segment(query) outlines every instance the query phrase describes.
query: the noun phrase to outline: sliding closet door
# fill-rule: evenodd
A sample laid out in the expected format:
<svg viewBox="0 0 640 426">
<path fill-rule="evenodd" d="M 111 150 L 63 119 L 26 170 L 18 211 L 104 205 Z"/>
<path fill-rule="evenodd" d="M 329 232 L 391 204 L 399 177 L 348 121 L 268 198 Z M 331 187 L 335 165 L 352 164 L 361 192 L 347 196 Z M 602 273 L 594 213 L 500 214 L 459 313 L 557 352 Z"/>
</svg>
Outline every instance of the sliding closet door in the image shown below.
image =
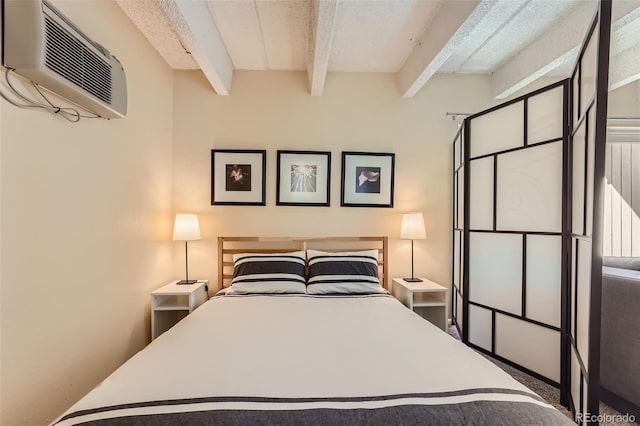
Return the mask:
<svg viewBox="0 0 640 426">
<path fill-rule="evenodd" d="M 563 234 L 566 230 L 566 177 L 563 173 L 563 161 L 568 141 L 569 117 L 568 107 L 569 81 L 565 80 L 468 118 L 465 125 L 467 130 L 465 171 L 467 175 L 468 225 L 464 230 L 466 248 L 463 270 L 467 271 L 463 286 L 468 307 L 465 334 L 468 344 L 549 383 L 559 386 L 566 366 L 562 361 L 563 336 L 561 332 L 562 288 L 566 279 L 563 275 Z"/>
<path fill-rule="evenodd" d="M 464 171 L 464 138 L 465 126 L 463 122 L 455 137 L 453 144 L 453 257 L 453 269 L 452 273 L 453 279 L 453 288 L 451 294 L 451 302 L 452 322 L 457 328 L 459 333 L 463 336 L 463 341 L 466 335 L 464 327 L 464 292 L 462 284 L 464 280 L 463 260 L 464 256 L 464 194 L 465 180 Z"/>
<path fill-rule="evenodd" d="M 568 373 L 570 404 L 578 422 L 585 423 L 584 414 L 598 415 L 599 408 L 600 334 L 603 222 L 603 209 L 605 178 L 606 124 L 611 1 L 602 1 L 598 13 L 594 19 L 584 43 L 575 69 L 571 79 L 572 95 L 572 116 L 569 160 L 567 166 L 571 182 L 570 187 L 571 212 L 569 216 L 570 226 L 570 277 L 567 326 L 569 345 L 568 361 L 570 366 Z"/>
</svg>

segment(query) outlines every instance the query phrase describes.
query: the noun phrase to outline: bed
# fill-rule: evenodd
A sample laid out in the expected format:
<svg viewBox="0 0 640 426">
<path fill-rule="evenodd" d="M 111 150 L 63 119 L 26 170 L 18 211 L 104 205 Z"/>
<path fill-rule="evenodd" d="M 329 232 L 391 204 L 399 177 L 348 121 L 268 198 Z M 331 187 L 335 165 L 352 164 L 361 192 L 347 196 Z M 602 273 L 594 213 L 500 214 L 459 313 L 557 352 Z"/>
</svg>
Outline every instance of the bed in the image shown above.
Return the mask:
<svg viewBox="0 0 640 426">
<path fill-rule="evenodd" d="M 111 425 L 181 425 L 229 424 L 240 425 L 269 424 L 287 425 L 365 424 L 572 424 L 569 420 L 541 398 L 487 360 L 412 312 L 385 291 L 353 294 L 236 294 L 229 290 L 215 296 L 128 361 L 52 424 L 63 426 L 78 424 Z M 222 238 L 219 242 L 219 280 L 227 285 L 234 275 L 226 272 L 238 262 L 226 260 L 224 256 L 239 256 L 247 248 L 230 248 L 225 244 L 258 243 L 263 247 L 251 252 L 286 254 L 291 248 L 274 248 L 280 243 L 272 240 Z M 328 254 L 342 249 L 327 249 L 326 244 L 378 244 L 380 283 L 386 284 L 387 238 L 286 240 L 286 244 L 299 244 L 305 253 L 311 244 L 325 245 Z M 305 275 L 313 268 L 311 258 L 304 266 Z"/>
</svg>

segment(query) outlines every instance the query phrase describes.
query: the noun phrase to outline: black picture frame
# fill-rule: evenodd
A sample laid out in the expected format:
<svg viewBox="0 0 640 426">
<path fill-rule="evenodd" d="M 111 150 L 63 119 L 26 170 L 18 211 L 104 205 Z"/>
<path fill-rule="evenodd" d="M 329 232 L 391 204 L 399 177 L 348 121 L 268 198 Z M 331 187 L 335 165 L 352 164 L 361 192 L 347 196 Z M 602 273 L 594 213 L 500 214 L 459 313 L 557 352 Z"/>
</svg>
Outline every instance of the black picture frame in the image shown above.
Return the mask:
<svg viewBox="0 0 640 426">
<path fill-rule="evenodd" d="M 330 207 L 331 152 L 325 151 L 311 151 L 277 150 L 277 159 L 276 205 L 291 206 L 324 207 Z M 304 167 L 304 172 L 298 171 L 299 167 Z"/>
<path fill-rule="evenodd" d="M 363 207 L 392 208 L 394 204 L 395 153 L 359 152 L 346 152 L 342 151 L 341 187 L 341 207 Z"/>
<path fill-rule="evenodd" d="M 266 206 L 266 150 L 248 150 L 214 149 L 211 153 L 211 205 L 219 205 Z"/>
</svg>

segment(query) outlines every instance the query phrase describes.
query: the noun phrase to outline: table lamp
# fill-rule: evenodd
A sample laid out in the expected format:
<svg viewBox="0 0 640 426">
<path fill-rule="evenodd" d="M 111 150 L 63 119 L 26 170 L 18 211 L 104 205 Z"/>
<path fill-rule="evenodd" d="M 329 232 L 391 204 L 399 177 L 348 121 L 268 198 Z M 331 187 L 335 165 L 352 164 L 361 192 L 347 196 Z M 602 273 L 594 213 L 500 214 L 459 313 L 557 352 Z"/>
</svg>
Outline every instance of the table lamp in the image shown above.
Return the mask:
<svg viewBox="0 0 640 426">
<path fill-rule="evenodd" d="M 176 214 L 174 226 L 173 239 L 175 241 L 185 241 L 185 280 L 182 280 L 176 283 L 182 285 L 189 284 L 193 284 L 197 282 L 197 280 L 188 280 L 188 241 L 200 240 L 200 230 L 198 218 L 197 214 Z"/>
<path fill-rule="evenodd" d="M 403 214 L 400 237 L 402 239 L 411 239 L 411 252 L 412 256 L 411 269 L 411 278 L 403 278 L 407 282 L 420 282 L 422 279 L 414 277 L 414 264 L 413 241 L 417 239 L 426 239 L 426 234 L 423 215 L 420 211 L 413 213 L 409 213 Z"/>
</svg>

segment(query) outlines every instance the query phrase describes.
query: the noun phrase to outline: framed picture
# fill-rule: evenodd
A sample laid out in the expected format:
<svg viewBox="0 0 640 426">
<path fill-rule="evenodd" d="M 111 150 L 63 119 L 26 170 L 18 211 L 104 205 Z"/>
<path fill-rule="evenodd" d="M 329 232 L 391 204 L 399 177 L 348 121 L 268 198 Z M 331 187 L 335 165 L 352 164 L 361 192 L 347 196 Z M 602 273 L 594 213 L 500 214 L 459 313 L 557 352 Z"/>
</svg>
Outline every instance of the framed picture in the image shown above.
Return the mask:
<svg viewBox="0 0 640 426">
<path fill-rule="evenodd" d="M 277 155 L 277 184 L 276 205 L 306 206 L 330 206 L 330 183 L 331 153 L 316 151 L 286 151 L 278 150 Z"/>
<path fill-rule="evenodd" d="M 212 174 L 211 191 L 211 205 L 265 205 L 266 150 L 229 150 L 221 149 L 211 151 Z"/>
<path fill-rule="evenodd" d="M 394 172 L 395 154 L 387 153 L 342 152 L 341 206 L 352 207 L 393 207 L 394 199 Z"/>
</svg>

